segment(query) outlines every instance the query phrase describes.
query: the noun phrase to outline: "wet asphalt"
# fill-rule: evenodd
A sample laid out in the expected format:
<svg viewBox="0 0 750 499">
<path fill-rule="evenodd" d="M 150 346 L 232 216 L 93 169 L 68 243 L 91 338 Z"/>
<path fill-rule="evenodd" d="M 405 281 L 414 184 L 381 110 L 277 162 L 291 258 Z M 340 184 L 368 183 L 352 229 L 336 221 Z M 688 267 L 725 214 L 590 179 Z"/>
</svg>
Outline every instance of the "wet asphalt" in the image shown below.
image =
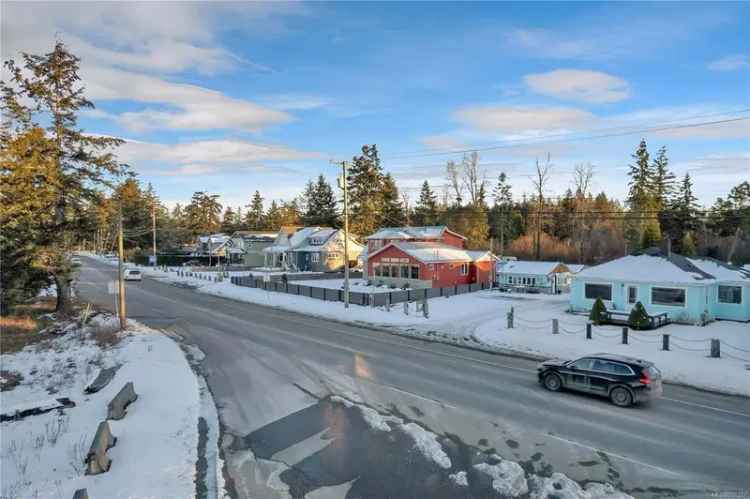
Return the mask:
<svg viewBox="0 0 750 499">
<path fill-rule="evenodd" d="M 665 398 L 650 405 L 622 410 L 598 399 L 570 394 L 550 394 L 538 388 L 534 375 L 534 362 L 514 357 L 494 355 L 390 335 L 382 332 L 211 296 L 151 279 L 128 284 L 129 316 L 153 327 L 172 329 L 204 351 L 207 380 L 216 399 L 228 439 L 228 480 L 238 498 L 254 487 L 245 462 L 232 466 L 231 454 L 250 450 L 257 460 L 277 465 L 274 479 L 281 481 L 279 496 L 305 497 L 350 482 L 341 497 L 493 497 L 485 482 L 476 476 L 470 488 L 456 489 L 445 472 L 413 450 L 413 442 L 403 435 L 372 432 L 356 410 L 338 407 L 325 397 L 337 391 L 321 372 L 353 379 L 360 390 L 366 382 L 373 404 L 435 428 L 452 460 L 463 468 L 496 452 L 521 463 L 528 471 L 543 475 L 559 470 L 584 483 L 588 480 L 609 481 L 639 497 L 698 496 L 710 493 L 750 488 L 750 399 L 716 394 L 672 385 L 665 386 Z M 111 266 L 87 260 L 78 287 L 80 297 L 109 309 L 113 298 L 107 295 L 107 282 L 116 275 Z M 273 462 L 287 448 L 318 438 L 324 442 L 293 462 Z"/>
</svg>

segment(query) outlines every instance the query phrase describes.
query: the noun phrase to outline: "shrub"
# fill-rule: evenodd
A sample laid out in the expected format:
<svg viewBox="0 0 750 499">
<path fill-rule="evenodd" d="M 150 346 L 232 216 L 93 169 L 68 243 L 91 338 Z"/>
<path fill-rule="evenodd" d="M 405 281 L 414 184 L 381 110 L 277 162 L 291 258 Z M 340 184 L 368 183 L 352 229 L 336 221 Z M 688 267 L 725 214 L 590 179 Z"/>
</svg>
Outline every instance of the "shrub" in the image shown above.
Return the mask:
<svg viewBox="0 0 750 499">
<path fill-rule="evenodd" d="M 650 325 L 650 319 L 648 314 L 645 308 L 639 300 L 634 306 L 631 311 L 628 320 L 629 326 L 634 329 L 638 330 L 643 329 L 647 329 Z"/>
<path fill-rule="evenodd" d="M 606 308 L 601 298 L 597 298 L 591 310 L 589 318 L 592 323 L 596 325 L 600 325 L 605 322 L 606 318 Z"/>
</svg>

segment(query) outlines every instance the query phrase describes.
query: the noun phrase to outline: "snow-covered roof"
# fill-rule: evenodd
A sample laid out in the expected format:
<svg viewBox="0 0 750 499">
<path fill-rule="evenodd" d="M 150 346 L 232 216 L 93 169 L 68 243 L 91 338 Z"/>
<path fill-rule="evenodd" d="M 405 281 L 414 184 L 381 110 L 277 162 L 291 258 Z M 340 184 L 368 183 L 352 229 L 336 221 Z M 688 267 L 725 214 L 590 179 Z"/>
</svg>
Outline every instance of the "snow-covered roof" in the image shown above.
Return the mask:
<svg viewBox="0 0 750 499">
<path fill-rule="evenodd" d="M 437 239 L 441 238 L 444 232 L 448 230 L 446 226 L 442 225 L 441 226 L 399 227 L 394 227 L 382 228 L 375 233 L 365 239 L 413 240 L 424 239 Z M 466 239 L 465 237 L 451 231 L 454 234 L 461 238 Z"/>
<path fill-rule="evenodd" d="M 571 273 L 576 274 L 578 273 L 585 268 L 586 268 L 586 265 L 580 264 L 565 264 L 568 268 Z"/>
<path fill-rule="evenodd" d="M 668 257 L 645 254 L 627 256 L 598 265 L 586 268 L 574 276 L 583 279 L 595 279 L 611 281 L 643 282 L 652 283 L 694 284 L 714 281 L 714 276 L 700 269 L 687 258 L 672 254 Z"/>
<path fill-rule="evenodd" d="M 746 269 L 729 265 L 720 261 L 708 258 L 687 258 L 691 263 L 696 266 L 704 272 L 713 276 L 720 281 L 740 282 L 750 284 L 750 268 Z"/>
<path fill-rule="evenodd" d="M 207 235 L 202 235 L 198 236 L 199 242 L 202 243 L 208 243 L 210 238 L 212 244 L 222 244 L 228 240 L 230 236 L 220 233 L 215 234 Z"/>
<path fill-rule="evenodd" d="M 303 227 L 296 231 L 289 239 L 289 247 L 293 249 L 303 244 L 310 235 L 321 230 L 321 227 Z"/>
<path fill-rule="evenodd" d="M 424 263 L 433 263 L 457 261 L 477 261 L 486 257 L 492 259 L 492 254 L 488 251 L 472 251 L 459 248 L 445 244 L 430 242 L 392 242 L 374 254 L 379 253 L 390 246 L 394 246 L 410 256 Z"/>
<path fill-rule="evenodd" d="M 535 261 L 511 260 L 509 261 L 504 261 L 499 264 L 498 273 L 505 273 L 535 275 L 548 275 L 552 273 L 557 269 L 562 272 L 568 271 L 568 267 L 564 264 L 558 261 Z M 563 266 L 558 269 L 561 265 Z"/>
</svg>

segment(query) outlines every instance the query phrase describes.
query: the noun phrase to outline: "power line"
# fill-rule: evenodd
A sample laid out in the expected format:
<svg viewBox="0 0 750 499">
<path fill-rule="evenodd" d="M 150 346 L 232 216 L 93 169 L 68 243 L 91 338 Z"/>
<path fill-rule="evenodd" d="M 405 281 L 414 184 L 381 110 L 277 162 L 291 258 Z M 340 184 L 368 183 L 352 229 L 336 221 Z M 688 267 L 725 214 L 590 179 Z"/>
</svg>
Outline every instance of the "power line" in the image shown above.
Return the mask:
<svg viewBox="0 0 750 499">
<path fill-rule="evenodd" d="M 555 140 L 554 142 L 560 143 L 616 137 L 652 132 L 686 129 L 750 120 L 750 116 L 744 116 L 735 118 L 677 125 L 662 125 L 618 132 L 599 133 L 622 128 L 602 129 L 592 132 L 594 135 L 575 137 L 576 133 L 552 134 L 531 139 L 510 139 L 500 144 L 470 148 L 428 152 L 426 151 L 399 153 L 381 156 L 382 159 L 393 159 L 440 156 L 472 153 L 515 147 L 522 145 L 532 145 L 543 144 L 545 140 L 570 137 L 565 140 Z M 743 112 L 750 111 L 750 109 L 741 111 Z"/>
</svg>

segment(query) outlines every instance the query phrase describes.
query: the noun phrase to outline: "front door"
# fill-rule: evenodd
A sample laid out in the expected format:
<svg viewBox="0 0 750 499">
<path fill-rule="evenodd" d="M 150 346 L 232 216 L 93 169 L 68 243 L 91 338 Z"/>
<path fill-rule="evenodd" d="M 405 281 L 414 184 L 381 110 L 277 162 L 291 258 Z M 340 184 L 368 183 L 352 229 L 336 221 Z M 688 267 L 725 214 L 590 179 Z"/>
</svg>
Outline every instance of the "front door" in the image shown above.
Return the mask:
<svg viewBox="0 0 750 499">
<path fill-rule="evenodd" d="M 635 286 L 628 286 L 628 304 L 630 305 L 634 305 L 637 301 L 638 300 L 637 295 L 637 287 Z"/>
</svg>

